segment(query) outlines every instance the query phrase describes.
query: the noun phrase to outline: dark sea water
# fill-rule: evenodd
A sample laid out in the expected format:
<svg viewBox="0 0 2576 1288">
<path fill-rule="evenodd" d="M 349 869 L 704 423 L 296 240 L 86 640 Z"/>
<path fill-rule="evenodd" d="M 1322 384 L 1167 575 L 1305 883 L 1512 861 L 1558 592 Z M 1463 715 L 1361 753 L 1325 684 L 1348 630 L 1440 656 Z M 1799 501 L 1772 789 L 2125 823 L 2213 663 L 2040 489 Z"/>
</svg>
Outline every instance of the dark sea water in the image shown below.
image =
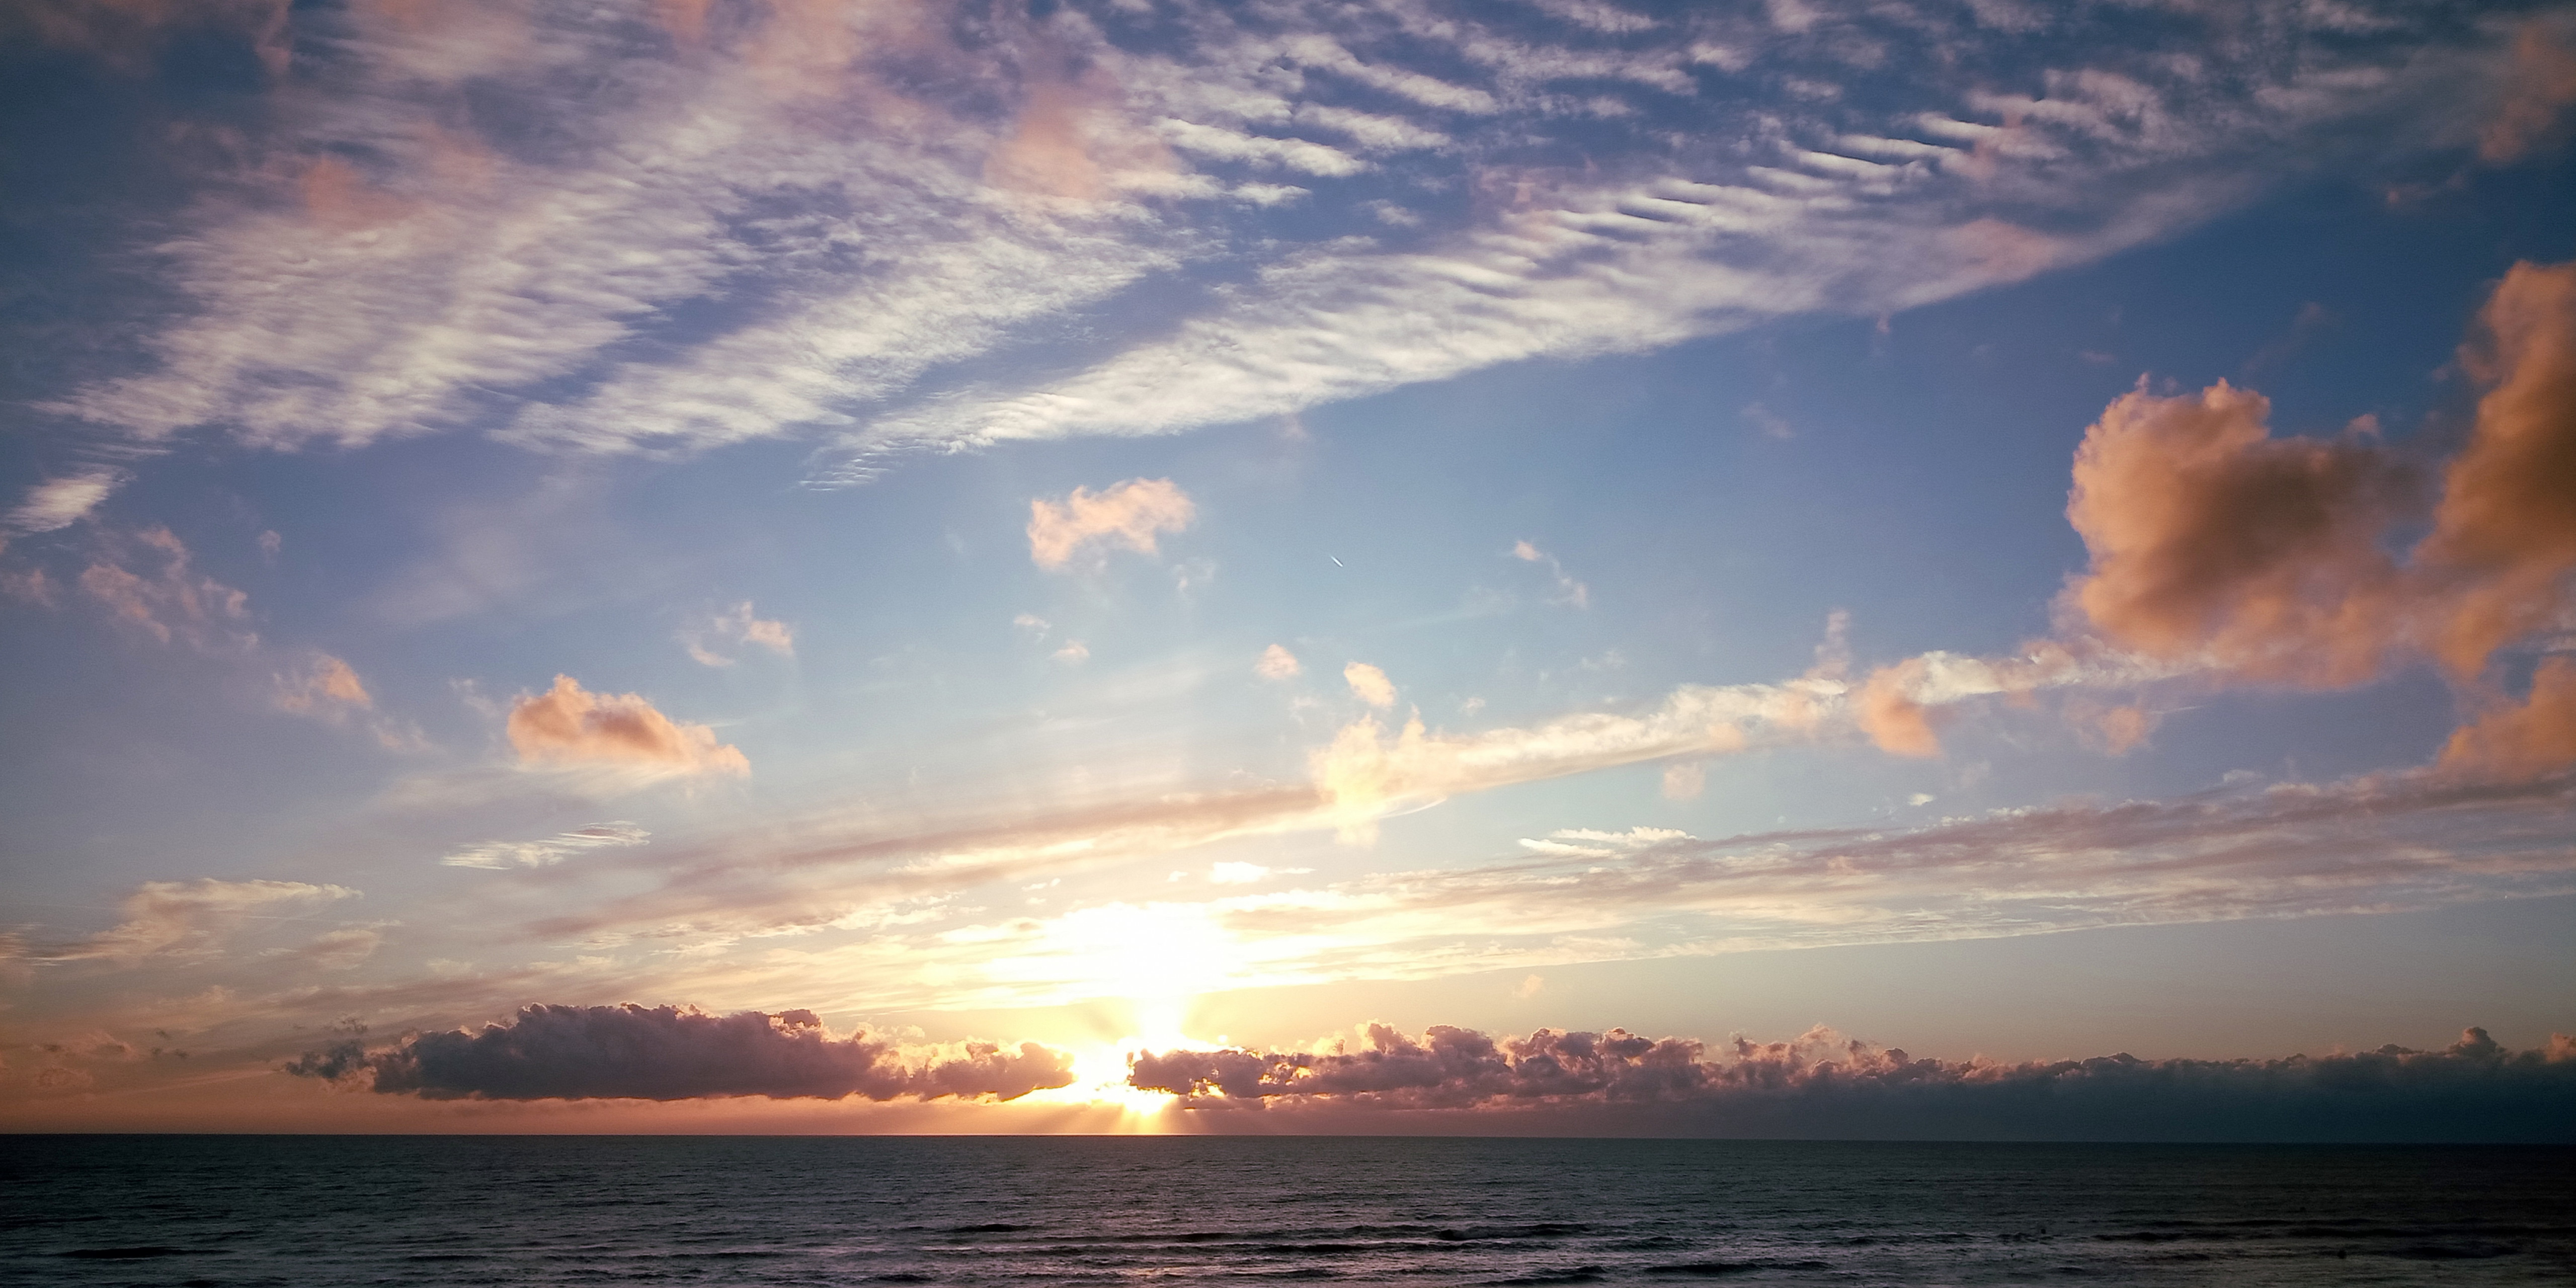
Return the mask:
<svg viewBox="0 0 2576 1288">
<path fill-rule="evenodd" d="M 666 1138 L 37 1137 L 0 1137 L 0 1282 L 50 1285 L 725 1285 L 1257 1283 L 1311 1279 L 1409 1285 L 1607 1283 L 2014 1284 L 2576 1284 L 2576 1151 L 2567 1148 L 1950 1144 L 1301 1138 Z"/>
</svg>

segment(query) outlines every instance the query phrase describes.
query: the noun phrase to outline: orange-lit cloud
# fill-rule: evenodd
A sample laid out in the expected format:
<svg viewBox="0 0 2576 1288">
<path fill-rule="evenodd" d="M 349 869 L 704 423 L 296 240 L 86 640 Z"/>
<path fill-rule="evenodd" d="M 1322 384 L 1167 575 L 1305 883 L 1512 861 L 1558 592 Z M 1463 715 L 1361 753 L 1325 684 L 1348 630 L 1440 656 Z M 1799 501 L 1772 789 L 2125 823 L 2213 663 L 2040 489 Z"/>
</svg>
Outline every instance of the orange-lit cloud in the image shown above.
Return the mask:
<svg viewBox="0 0 2576 1288">
<path fill-rule="evenodd" d="M 2479 135 L 2479 158 L 2491 164 L 2505 164 L 2521 159 L 2559 134 L 2561 117 L 2566 108 L 2576 104 L 2576 52 L 2541 20 L 2527 22 L 2517 34 L 2504 99 Z"/>
<path fill-rule="evenodd" d="M 1169 479 L 1139 479 L 1118 483 L 1095 494 L 1078 486 L 1061 502 L 1033 499 L 1027 532 L 1033 561 L 1041 568 L 1062 570 L 1081 553 L 1107 547 L 1123 547 L 1148 556 L 1157 553 L 1157 533 L 1185 531 L 1196 515 L 1192 500 Z"/>
<path fill-rule="evenodd" d="M 326 653 L 317 653 L 303 669 L 292 675 L 279 677 L 276 701 L 280 708 L 289 712 L 333 717 L 352 709 L 367 709 L 373 706 L 373 699 L 354 670 L 343 660 Z"/>
<path fill-rule="evenodd" d="M 2481 311 L 2478 338 L 2463 350 L 2463 366 L 2485 388 L 2468 441 L 2443 472 L 2429 534 L 2403 559 L 2389 551 L 2399 525 L 2425 514 L 2416 470 L 2372 438 L 2272 439 L 2264 424 L 2268 403 L 2222 382 L 2196 395 L 2163 398 L 2141 390 L 2121 397 L 2091 426 L 2076 459 L 2068 516 L 2093 556 L 2090 569 L 2069 586 L 2068 603 L 2109 640 L 2160 659 L 2197 662 L 2246 678 L 2335 687 L 2372 679 L 2397 655 L 2430 654 L 2457 680 L 2476 677 L 2498 649 L 2552 627 L 2567 610 L 2576 552 L 2576 395 L 2576 264 L 2514 266 Z"/>
<path fill-rule="evenodd" d="M 2516 780 L 2550 773 L 2576 762 L 2576 660 L 2556 655 L 2540 662 L 2525 701 L 2499 708 L 2456 730 L 2441 752 L 2437 766 L 2444 773 L 2488 779 Z"/>
<path fill-rule="evenodd" d="M 2376 674 L 2391 643 L 2402 593 L 2396 565 L 2380 544 L 2391 521 L 2412 511 L 2414 475 L 2374 442 L 2271 438 L 2265 425 L 2267 399 L 2221 382 L 2197 395 L 2164 398 L 2139 390 L 2116 400 L 2089 430 L 2076 458 L 2067 516 L 2092 553 L 2091 569 L 2068 592 L 2089 622 L 2113 640 L 2156 656 L 2206 655 L 2222 666 L 2253 677 L 2333 685 L 2359 682 Z"/>
<path fill-rule="evenodd" d="M 509 712 L 505 731 L 524 765 L 601 766 L 638 770 L 653 775 L 748 775 L 749 763 L 739 748 L 719 743 L 713 731 L 705 725 L 674 722 L 637 694 L 590 693 L 569 675 L 559 675 L 550 691 L 520 699 Z"/>
<path fill-rule="evenodd" d="M 1929 708 L 1908 694 L 1919 683 L 1924 666 L 1921 658 L 1873 672 L 1855 701 L 1855 716 L 1861 729 L 1882 751 L 1909 757 L 1931 757 L 1940 754 L 1939 740 L 1932 727 Z"/>
<path fill-rule="evenodd" d="M 731 609 L 717 614 L 701 627 L 681 633 L 681 642 L 693 660 L 711 667 L 730 667 L 739 659 L 727 654 L 718 652 L 709 645 L 736 644 L 763 648 L 782 657 L 794 657 L 794 631 L 785 621 L 757 618 L 750 601 L 744 601 Z"/>
</svg>

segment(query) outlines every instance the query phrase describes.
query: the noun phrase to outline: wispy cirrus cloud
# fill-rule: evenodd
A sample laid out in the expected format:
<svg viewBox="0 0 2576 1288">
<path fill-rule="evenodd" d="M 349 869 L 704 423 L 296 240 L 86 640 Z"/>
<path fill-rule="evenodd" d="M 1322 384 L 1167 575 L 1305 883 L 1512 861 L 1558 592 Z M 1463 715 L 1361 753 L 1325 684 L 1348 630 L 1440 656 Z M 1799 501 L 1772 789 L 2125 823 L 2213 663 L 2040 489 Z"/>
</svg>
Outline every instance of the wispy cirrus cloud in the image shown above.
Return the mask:
<svg viewBox="0 0 2576 1288">
<path fill-rule="evenodd" d="M 110 433 L 154 442 L 203 429 L 272 448 L 481 427 L 570 451 L 675 452 L 791 433 L 831 439 L 827 477 L 863 479 L 906 446 L 1173 430 L 1276 413 L 1530 356 L 1639 350 L 1802 312 L 1883 313 L 2085 260 L 2190 226 L 2298 173 L 2473 146 L 2515 39 L 2508 24 L 2459 24 L 2393 1 L 2354 15 L 2283 3 L 2227 18 L 2087 4 L 2018 24 L 1917 4 L 1803 5 L 1794 23 L 1747 10 L 1606 21 L 1595 8 L 1287 4 L 1255 13 L 1196 3 L 1147 19 L 1106 6 L 970 18 L 897 5 L 711 13 L 686 23 L 643 2 L 577 17 L 526 4 L 297 10 L 271 42 L 295 57 L 276 131 L 248 142 L 263 163 L 187 213 L 155 249 L 156 272 L 198 311 L 148 336 L 135 374 L 64 391 L 48 405 Z M 466 130 L 459 96 L 467 83 L 508 96 L 528 126 L 502 141 Z M 1278 228 L 1260 212 L 1304 193 L 1325 216 Z"/>
<path fill-rule="evenodd" d="M 591 825 L 535 840 L 519 841 L 486 841 L 467 846 L 440 858 L 441 865 L 504 871 L 516 867 L 544 867 L 587 850 L 640 845 L 650 840 L 650 831 L 631 823 L 614 822 Z"/>
<path fill-rule="evenodd" d="M 339 900 L 358 897 L 359 891 L 339 885 L 258 879 L 241 881 L 200 878 L 190 881 L 145 881 L 119 903 L 122 919 L 115 927 L 77 943 L 29 951 L 32 959 L 59 962 L 99 959 L 131 966 L 152 958 L 212 956 L 222 951 L 226 937 L 247 919 L 272 918 L 315 909 Z"/>
</svg>

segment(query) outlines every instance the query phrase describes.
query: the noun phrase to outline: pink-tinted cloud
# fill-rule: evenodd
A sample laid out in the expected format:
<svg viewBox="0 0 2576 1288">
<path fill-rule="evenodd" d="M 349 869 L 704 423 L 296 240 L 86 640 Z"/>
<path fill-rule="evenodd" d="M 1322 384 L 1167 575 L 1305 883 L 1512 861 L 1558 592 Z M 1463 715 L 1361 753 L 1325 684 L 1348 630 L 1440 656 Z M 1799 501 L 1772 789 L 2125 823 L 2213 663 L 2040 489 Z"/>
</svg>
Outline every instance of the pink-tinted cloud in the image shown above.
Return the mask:
<svg viewBox="0 0 2576 1288">
<path fill-rule="evenodd" d="M 108 536 L 104 551 L 80 574 L 79 583 L 86 595 L 108 608 L 119 620 L 167 644 L 179 639 L 201 649 L 248 648 L 258 643 L 256 634 L 247 629 L 248 602 L 246 593 L 195 571 L 188 547 L 165 527 L 154 527 L 134 533 Z"/>
<path fill-rule="evenodd" d="M 2526 700 L 2491 711 L 2456 730 L 2443 749 L 2436 765 L 2445 774 L 2511 781 L 2539 776 L 2576 763 L 2576 661 L 2562 656 L 2545 658 L 2536 670 Z"/>
<path fill-rule="evenodd" d="M 638 770 L 655 776 L 716 774 L 740 776 L 749 774 L 748 760 L 738 748 L 719 743 L 709 726 L 672 721 L 638 694 L 590 693 L 569 675 L 559 675 L 550 691 L 520 699 L 509 712 L 505 731 L 524 765 L 605 766 Z"/>
<path fill-rule="evenodd" d="M 1148 556 L 1157 553 L 1157 533 L 1185 531 L 1196 515 L 1192 500 L 1169 479 L 1139 479 L 1118 483 L 1095 494 L 1078 486 L 1061 502 L 1033 499 L 1027 532 L 1033 561 L 1041 568 L 1064 570 L 1079 554 L 1120 546 Z"/>
<path fill-rule="evenodd" d="M 1921 683 L 1924 661 L 1918 658 L 1872 673 L 1855 700 L 1854 713 L 1861 730 L 1883 751 L 1909 757 L 1930 757 L 1938 755 L 1941 747 L 1931 722 L 1931 710 L 1909 693 Z"/>
<path fill-rule="evenodd" d="M 629 1006 L 527 1006 L 507 1024 L 414 1035 L 387 1049 L 367 1053 L 355 1040 L 307 1055 L 286 1068 L 291 1074 L 338 1079 L 363 1074 L 375 1092 L 435 1099 L 566 1100 L 613 1098 L 667 1101 L 742 1096 L 891 1099 L 982 1098 L 1005 1101 L 1072 1082 L 1070 1055 L 1033 1042 L 1009 1048 L 985 1042 L 910 1050 L 861 1030 L 836 1038 L 810 1011 L 746 1012 L 719 1017 L 686 1008 Z"/>
<path fill-rule="evenodd" d="M 316 653 L 304 668 L 291 675 L 279 677 L 276 701 L 280 710 L 335 719 L 351 710 L 364 710 L 372 707 L 373 700 L 357 673 L 344 660 L 326 653 Z"/>
<path fill-rule="evenodd" d="M 713 667 L 731 667 L 738 659 L 728 654 L 718 652 L 710 645 L 737 645 L 761 647 L 781 657 L 794 657 L 794 631 L 785 621 L 757 618 L 750 601 L 744 601 L 730 609 L 716 614 L 702 626 L 682 634 L 681 641 L 691 657 L 702 664 Z"/>
<path fill-rule="evenodd" d="M 1302 673 L 1302 665 L 1295 656 L 1281 645 L 1273 644 L 1265 649 L 1254 665 L 1255 674 L 1264 679 L 1278 681 L 1293 679 Z"/>
</svg>

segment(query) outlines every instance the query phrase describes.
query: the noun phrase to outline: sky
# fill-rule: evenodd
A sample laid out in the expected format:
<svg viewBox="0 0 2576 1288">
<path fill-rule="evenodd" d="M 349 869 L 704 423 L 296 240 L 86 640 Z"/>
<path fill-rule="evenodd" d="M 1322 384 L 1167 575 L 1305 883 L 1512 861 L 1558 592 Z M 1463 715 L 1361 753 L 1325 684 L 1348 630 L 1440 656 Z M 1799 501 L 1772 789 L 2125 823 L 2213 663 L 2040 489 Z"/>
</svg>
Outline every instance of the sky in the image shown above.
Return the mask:
<svg viewBox="0 0 2576 1288">
<path fill-rule="evenodd" d="M 2576 7 L 2554 4 L 1576 0 L 601 0 L 13 0 L 0 24 L 0 1130 L 1498 1132 L 2154 1138 L 2576 1138 Z"/>
</svg>

